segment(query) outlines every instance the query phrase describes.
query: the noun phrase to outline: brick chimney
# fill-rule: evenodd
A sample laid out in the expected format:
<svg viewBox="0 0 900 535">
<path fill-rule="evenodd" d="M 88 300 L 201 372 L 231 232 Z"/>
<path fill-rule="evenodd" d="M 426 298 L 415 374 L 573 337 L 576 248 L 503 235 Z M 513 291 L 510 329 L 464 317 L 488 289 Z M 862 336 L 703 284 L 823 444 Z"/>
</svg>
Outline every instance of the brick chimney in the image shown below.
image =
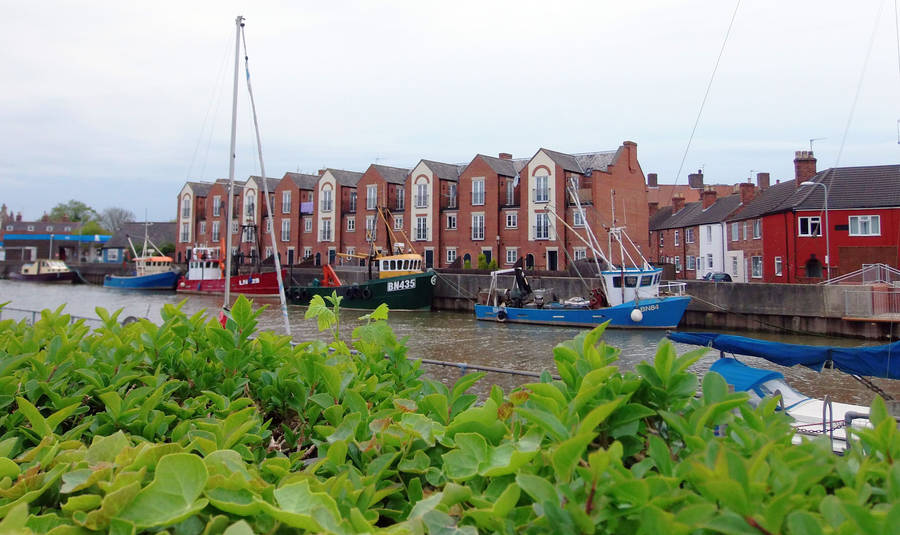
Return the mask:
<svg viewBox="0 0 900 535">
<path fill-rule="evenodd" d="M 328 170 L 326 169 L 319 169 L 317 173 L 320 177 L 324 175 L 324 173 Z"/>
<path fill-rule="evenodd" d="M 813 177 L 816 173 L 816 163 L 817 161 L 812 151 L 796 151 L 795 154 L 794 164 L 795 170 L 795 186 L 798 187 L 801 182 L 806 181 Z"/>
<path fill-rule="evenodd" d="M 703 189 L 703 176 L 702 169 L 697 171 L 697 173 L 692 173 L 688 175 L 688 180 L 689 186 L 693 189 Z"/>
<path fill-rule="evenodd" d="M 740 187 L 741 203 L 745 205 L 749 204 L 754 198 L 756 194 L 756 188 L 754 184 L 748 182 L 746 183 L 742 183 L 738 186 Z"/>
<path fill-rule="evenodd" d="M 715 189 L 710 186 L 706 186 L 702 194 L 702 208 L 705 210 L 715 203 L 717 198 L 717 193 Z"/>
<path fill-rule="evenodd" d="M 659 208 L 659 203 L 655 201 L 653 202 L 649 202 L 648 205 L 648 209 L 649 217 L 652 217 L 651 218 L 658 212 Z"/>
<path fill-rule="evenodd" d="M 657 173 L 651 173 L 647 174 L 647 186 L 651 188 L 657 188 L 658 186 L 658 177 Z"/>
<path fill-rule="evenodd" d="M 683 209 L 685 205 L 685 199 L 682 193 L 676 193 L 672 198 L 672 213 L 673 215 Z"/>
<path fill-rule="evenodd" d="M 502 152 L 498 154 L 499 159 L 506 160 L 510 160 L 512 159 L 512 155 L 513 154 L 509 153 Z"/>
<path fill-rule="evenodd" d="M 628 157 L 627 161 L 628 165 L 628 171 L 634 172 L 637 168 L 637 145 L 635 142 L 626 140 L 627 141 L 623 141 L 623 145 L 626 149 L 628 153 Z"/>
<path fill-rule="evenodd" d="M 18 212 L 16 216 L 16 220 L 17 222 L 21 222 L 23 218 L 22 213 L 20 212 Z"/>
<path fill-rule="evenodd" d="M 770 186 L 770 174 L 761 172 L 757 174 L 757 187 L 762 191 L 768 189 Z"/>
</svg>

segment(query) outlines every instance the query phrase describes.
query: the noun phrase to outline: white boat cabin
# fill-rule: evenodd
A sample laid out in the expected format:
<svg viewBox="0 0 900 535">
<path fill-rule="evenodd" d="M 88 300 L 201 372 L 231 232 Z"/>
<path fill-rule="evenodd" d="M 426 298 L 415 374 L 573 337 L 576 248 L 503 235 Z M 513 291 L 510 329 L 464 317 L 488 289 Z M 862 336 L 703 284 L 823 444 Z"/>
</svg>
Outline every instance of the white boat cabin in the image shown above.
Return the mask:
<svg viewBox="0 0 900 535">
<path fill-rule="evenodd" d="M 192 258 L 188 263 L 188 270 L 186 276 L 186 280 L 218 280 L 224 278 L 225 262 L 221 257 L 219 247 L 197 247 L 193 249 Z"/>
<path fill-rule="evenodd" d="M 384 256 L 376 258 L 377 265 L 379 270 L 379 279 L 423 273 L 423 261 L 421 256 L 417 254 L 399 254 L 397 255 Z"/>
<path fill-rule="evenodd" d="M 135 259 L 136 274 L 140 276 L 157 274 L 171 271 L 173 259 L 167 256 L 153 256 L 151 257 L 140 257 Z"/>
<path fill-rule="evenodd" d="M 605 271 L 601 272 L 609 305 L 614 306 L 630 301 L 659 296 L 659 286 L 662 270 L 657 268 L 653 269 L 628 268 L 623 270 L 613 271 Z"/>
<path fill-rule="evenodd" d="M 52 273 L 60 273 L 69 272 L 70 268 L 61 260 L 43 259 L 39 259 L 33 263 L 23 265 L 20 272 L 24 275 L 32 275 Z"/>
</svg>

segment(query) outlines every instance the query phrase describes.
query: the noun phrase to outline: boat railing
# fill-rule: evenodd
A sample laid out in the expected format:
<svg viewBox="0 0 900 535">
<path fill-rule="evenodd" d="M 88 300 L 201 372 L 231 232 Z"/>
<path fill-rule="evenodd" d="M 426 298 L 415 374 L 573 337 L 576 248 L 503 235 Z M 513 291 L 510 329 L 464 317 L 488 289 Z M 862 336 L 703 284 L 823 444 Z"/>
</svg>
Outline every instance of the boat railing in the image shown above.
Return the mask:
<svg viewBox="0 0 900 535">
<path fill-rule="evenodd" d="M 844 290 L 844 310 L 843 317 L 851 319 L 856 318 L 870 320 L 900 320 L 900 288 L 893 288 L 878 289 L 870 287 L 852 287 Z"/>
<path fill-rule="evenodd" d="M 658 289 L 660 295 L 678 295 L 676 296 L 684 295 L 687 284 L 686 282 L 665 281 L 660 283 Z"/>
</svg>

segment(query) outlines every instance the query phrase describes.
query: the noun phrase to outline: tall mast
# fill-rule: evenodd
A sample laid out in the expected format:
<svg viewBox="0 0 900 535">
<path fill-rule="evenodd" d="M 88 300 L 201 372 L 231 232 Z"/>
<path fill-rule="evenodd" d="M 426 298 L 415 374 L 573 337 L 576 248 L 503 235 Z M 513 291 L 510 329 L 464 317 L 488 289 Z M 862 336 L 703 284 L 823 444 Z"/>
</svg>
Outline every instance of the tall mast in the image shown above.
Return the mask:
<svg viewBox="0 0 900 535">
<path fill-rule="evenodd" d="M 235 163 L 236 128 L 237 100 L 239 65 L 240 35 L 244 18 L 238 15 L 235 20 L 236 28 L 235 51 L 233 89 L 232 116 L 229 159 L 229 176 L 228 203 L 226 233 L 226 244 L 225 259 L 226 263 L 223 307 L 227 308 L 230 304 L 230 287 L 232 255 L 232 234 L 231 230 L 234 216 L 234 185 Z"/>
</svg>

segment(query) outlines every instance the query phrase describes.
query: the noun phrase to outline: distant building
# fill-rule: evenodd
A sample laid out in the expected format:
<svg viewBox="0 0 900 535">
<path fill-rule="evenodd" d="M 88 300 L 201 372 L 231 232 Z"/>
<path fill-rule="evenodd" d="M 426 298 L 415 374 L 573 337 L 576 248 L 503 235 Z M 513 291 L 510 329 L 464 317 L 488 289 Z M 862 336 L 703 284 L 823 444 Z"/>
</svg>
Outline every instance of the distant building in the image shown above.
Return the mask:
<svg viewBox="0 0 900 535">
<path fill-rule="evenodd" d="M 140 255 L 144 240 L 145 228 L 150 241 L 158 247 L 162 248 L 167 244 L 175 244 L 177 236 L 177 222 L 151 222 L 146 224 L 142 222 L 127 222 L 101 247 L 101 261 L 107 263 L 122 263 L 133 259 L 133 254 L 129 238 Z"/>
</svg>

